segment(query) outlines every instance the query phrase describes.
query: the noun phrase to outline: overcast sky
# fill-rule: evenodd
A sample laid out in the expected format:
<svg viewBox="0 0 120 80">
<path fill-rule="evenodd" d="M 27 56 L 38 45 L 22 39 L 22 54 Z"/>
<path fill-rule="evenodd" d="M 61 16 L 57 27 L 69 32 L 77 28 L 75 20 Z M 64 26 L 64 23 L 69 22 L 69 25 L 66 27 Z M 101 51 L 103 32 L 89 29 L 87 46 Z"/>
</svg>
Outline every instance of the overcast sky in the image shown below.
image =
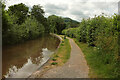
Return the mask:
<svg viewBox="0 0 120 80">
<path fill-rule="evenodd" d="M 20 3 L 24 3 L 25 4 L 29 7 L 31 8 L 34 5 L 41 4 L 39 5 L 43 6 L 43 8 L 45 11 L 45 15 L 46 17 L 50 15 L 54 14 L 58 16 L 67 17 L 69 17 L 75 20 L 81 21 L 82 18 L 86 18 L 93 17 L 95 15 L 101 15 L 99 14 L 104 13 L 109 16 L 113 15 L 114 13 L 118 13 L 118 1 L 120 1 L 120 0 L 7 0 L 6 4 L 7 6 L 8 8 L 8 6 Z"/>
</svg>

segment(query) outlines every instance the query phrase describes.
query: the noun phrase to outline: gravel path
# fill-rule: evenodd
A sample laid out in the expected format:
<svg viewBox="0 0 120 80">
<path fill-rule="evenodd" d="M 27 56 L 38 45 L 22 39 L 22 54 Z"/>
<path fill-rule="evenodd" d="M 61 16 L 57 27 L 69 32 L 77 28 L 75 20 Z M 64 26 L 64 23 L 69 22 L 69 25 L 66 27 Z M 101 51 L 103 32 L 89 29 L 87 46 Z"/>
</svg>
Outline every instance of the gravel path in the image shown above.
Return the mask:
<svg viewBox="0 0 120 80">
<path fill-rule="evenodd" d="M 73 40 L 74 39 L 71 39 L 69 38 L 70 43 L 71 47 L 71 55 L 69 60 L 67 61 L 69 62 L 67 62 L 62 66 L 48 70 L 42 77 L 43 78 L 88 78 L 89 66 L 88 68 L 87 63 L 81 50 Z"/>
</svg>

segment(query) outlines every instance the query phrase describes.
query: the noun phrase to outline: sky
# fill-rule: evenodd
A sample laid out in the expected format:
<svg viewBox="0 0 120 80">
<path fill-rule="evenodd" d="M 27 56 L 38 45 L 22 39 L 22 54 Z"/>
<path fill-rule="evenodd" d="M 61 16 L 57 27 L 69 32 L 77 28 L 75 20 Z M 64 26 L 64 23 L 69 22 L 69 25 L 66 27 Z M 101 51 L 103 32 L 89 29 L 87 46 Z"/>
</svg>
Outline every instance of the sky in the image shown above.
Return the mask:
<svg viewBox="0 0 120 80">
<path fill-rule="evenodd" d="M 45 12 L 45 16 L 47 17 L 54 14 L 55 15 L 64 17 L 68 17 L 75 20 L 80 21 L 84 18 L 86 19 L 90 17 L 92 18 L 93 17 L 96 15 L 99 15 L 103 13 L 106 15 L 110 16 L 114 15 L 115 12 L 117 15 L 118 11 L 118 3 L 120 0 L 7 0 L 6 2 L 6 6 L 7 8 L 12 5 L 20 3 L 24 3 L 25 4 L 30 8 L 32 8 L 33 5 L 41 4 L 39 5 L 43 6 L 43 8 Z"/>
</svg>

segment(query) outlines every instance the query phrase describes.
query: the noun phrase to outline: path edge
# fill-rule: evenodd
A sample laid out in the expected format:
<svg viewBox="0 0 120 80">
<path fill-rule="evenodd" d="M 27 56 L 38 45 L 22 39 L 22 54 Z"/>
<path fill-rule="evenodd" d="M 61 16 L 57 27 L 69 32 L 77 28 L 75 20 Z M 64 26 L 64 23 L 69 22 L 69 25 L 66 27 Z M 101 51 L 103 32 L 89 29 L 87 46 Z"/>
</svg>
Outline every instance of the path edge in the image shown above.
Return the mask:
<svg viewBox="0 0 120 80">
<path fill-rule="evenodd" d="M 59 39 L 60 41 L 59 45 L 58 46 L 54 52 L 49 59 L 41 66 L 34 72 L 26 78 L 35 78 L 34 75 L 34 73 L 38 72 L 39 70 L 39 72 L 43 70 L 44 66 L 48 65 L 51 60 L 52 60 L 53 56 L 52 55 L 54 55 L 58 50 L 59 49 L 63 39 L 58 35 L 53 33 L 50 33 L 50 35 L 55 37 Z"/>
</svg>

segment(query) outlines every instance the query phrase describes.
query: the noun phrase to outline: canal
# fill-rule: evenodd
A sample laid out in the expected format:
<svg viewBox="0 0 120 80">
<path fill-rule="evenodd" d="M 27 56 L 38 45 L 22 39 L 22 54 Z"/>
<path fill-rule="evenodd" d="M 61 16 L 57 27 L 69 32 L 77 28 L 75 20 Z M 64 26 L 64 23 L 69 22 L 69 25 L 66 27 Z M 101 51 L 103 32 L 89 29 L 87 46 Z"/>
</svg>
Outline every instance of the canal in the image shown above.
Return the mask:
<svg viewBox="0 0 120 80">
<path fill-rule="evenodd" d="M 15 45 L 9 46 L 4 46 L 2 50 L 3 51 L 2 54 L 2 73 L 3 77 L 8 78 L 26 78 L 39 68 L 47 61 L 57 48 L 60 42 L 59 39 L 51 35 L 45 35 L 40 38 L 33 40 L 27 41 L 23 43 Z"/>
</svg>

